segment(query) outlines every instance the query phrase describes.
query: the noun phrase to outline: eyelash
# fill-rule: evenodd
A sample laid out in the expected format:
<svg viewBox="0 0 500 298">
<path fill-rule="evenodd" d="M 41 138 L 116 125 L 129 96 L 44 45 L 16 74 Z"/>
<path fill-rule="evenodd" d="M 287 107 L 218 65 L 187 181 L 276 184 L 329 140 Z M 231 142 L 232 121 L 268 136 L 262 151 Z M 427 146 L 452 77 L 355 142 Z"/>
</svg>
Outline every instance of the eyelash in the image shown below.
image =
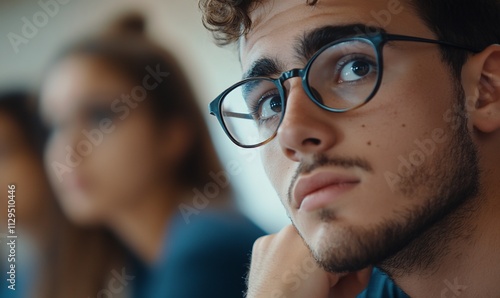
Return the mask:
<svg viewBox="0 0 500 298">
<path fill-rule="evenodd" d="M 269 95 L 279 95 L 278 89 L 265 92 L 262 96 L 260 96 L 259 100 L 253 101 L 250 102 L 250 107 L 249 105 L 250 113 L 254 118 L 258 119 L 258 117 L 259 109 L 261 102 Z M 260 119 L 259 119 L 259 121 L 264 121 Z M 268 119 L 263 119 L 266 120 Z"/>
<path fill-rule="evenodd" d="M 367 63 L 372 67 L 374 71 L 378 72 L 378 68 L 377 63 L 372 61 L 372 59 L 367 59 L 366 55 L 358 54 L 353 54 L 346 58 L 345 56 L 338 60 L 341 62 L 337 62 L 336 71 L 336 77 L 339 74 L 341 69 L 347 64 L 357 60 L 360 60 Z"/>
</svg>

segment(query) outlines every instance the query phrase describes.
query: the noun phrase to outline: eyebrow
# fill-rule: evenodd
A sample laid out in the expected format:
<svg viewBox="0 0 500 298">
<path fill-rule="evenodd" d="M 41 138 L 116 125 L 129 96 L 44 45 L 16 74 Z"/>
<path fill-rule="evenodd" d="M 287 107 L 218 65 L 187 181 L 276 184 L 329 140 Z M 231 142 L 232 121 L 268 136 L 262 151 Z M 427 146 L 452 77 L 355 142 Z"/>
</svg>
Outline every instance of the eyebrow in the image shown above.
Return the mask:
<svg viewBox="0 0 500 298">
<path fill-rule="evenodd" d="M 294 50 L 296 54 L 296 58 L 301 61 L 307 61 L 320 49 L 327 44 L 344 38 L 367 35 L 377 32 L 386 32 L 383 28 L 370 26 L 360 23 L 350 24 L 320 27 L 310 31 L 306 32 L 296 40 L 296 46 Z M 263 57 L 254 62 L 248 71 L 243 75 L 243 79 L 255 77 L 275 77 L 280 75 L 285 69 L 277 58 Z"/>
<path fill-rule="evenodd" d="M 326 26 L 314 29 L 314 30 L 306 32 L 300 37 L 296 41 L 297 46 L 295 48 L 296 58 L 308 60 L 319 50 L 324 46 L 335 41 L 346 38 L 360 36 L 364 36 L 381 32 L 386 33 L 384 29 L 380 27 L 368 26 L 366 24 L 357 23 L 353 24 L 330 26 Z"/>
<path fill-rule="evenodd" d="M 247 72 L 243 75 L 243 79 L 251 78 L 256 77 L 270 77 L 279 75 L 282 71 L 283 68 L 281 67 L 280 63 L 277 58 L 264 57 L 255 61 Z"/>
</svg>

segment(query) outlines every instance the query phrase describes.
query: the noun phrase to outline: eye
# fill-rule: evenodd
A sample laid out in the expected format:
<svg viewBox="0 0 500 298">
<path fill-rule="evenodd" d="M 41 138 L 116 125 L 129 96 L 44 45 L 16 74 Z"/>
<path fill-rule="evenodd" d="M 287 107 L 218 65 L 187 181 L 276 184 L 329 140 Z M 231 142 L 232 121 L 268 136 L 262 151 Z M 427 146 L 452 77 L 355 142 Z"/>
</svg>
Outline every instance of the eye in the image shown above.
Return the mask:
<svg viewBox="0 0 500 298">
<path fill-rule="evenodd" d="M 109 108 L 103 107 L 92 107 L 88 112 L 88 116 L 87 114 L 88 119 L 91 123 L 96 125 L 100 123 L 103 119 L 113 119 L 115 115 Z"/>
<path fill-rule="evenodd" d="M 339 82 L 354 82 L 360 80 L 374 72 L 375 68 L 371 63 L 365 60 L 361 59 L 355 59 L 357 60 L 352 60 L 340 66 L 340 71 Z"/>
<path fill-rule="evenodd" d="M 281 114 L 282 110 L 282 103 L 279 94 L 271 94 L 267 95 L 264 95 L 260 101 L 259 102 L 259 106 L 258 115 L 259 120 L 266 120 L 273 117 L 278 115 Z"/>
</svg>

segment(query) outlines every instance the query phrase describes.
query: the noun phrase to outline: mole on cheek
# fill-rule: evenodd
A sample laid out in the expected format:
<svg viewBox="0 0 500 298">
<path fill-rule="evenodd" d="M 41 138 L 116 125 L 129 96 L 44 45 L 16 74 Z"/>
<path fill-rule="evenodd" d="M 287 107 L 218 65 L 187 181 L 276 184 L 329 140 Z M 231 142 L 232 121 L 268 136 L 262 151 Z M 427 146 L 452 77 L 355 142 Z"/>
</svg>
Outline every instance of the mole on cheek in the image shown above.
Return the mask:
<svg viewBox="0 0 500 298">
<path fill-rule="evenodd" d="M 402 124 L 402 127 L 405 128 L 406 126 L 406 124 Z"/>
<path fill-rule="evenodd" d="M 360 127 L 365 128 L 366 127 L 365 124 L 361 124 L 363 125 Z"/>
<path fill-rule="evenodd" d="M 370 142 L 369 140 L 367 143 L 368 146 L 371 146 L 372 144 L 371 140 Z"/>
</svg>

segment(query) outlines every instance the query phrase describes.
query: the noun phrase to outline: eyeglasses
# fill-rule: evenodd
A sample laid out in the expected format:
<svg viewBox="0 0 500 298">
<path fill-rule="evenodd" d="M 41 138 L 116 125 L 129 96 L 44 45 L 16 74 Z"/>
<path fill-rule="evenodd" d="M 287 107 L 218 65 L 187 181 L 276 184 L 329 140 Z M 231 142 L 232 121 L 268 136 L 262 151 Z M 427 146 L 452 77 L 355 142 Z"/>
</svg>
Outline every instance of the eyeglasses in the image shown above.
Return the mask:
<svg viewBox="0 0 500 298">
<path fill-rule="evenodd" d="M 305 92 L 314 103 L 325 110 L 336 113 L 341 113 L 361 107 L 372 99 L 379 89 L 383 75 L 383 47 L 389 41 L 405 41 L 438 44 L 476 53 L 481 51 L 444 41 L 399 35 L 380 33 L 374 35 L 358 36 L 337 40 L 326 45 L 314 54 L 303 69 L 292 69 L 281 74 L 279 78 L 256 77 L 248 78 L 237 83 L 227 89 L 209 104 L 210 113 L 215 116 L 230 139 L 237 145 L 244 148 L 254 148 L 265 144 L 274 138 L 284 117 L 288 91 L 284 82 L 291 78 L 300 77 Z"/>
</svg>

